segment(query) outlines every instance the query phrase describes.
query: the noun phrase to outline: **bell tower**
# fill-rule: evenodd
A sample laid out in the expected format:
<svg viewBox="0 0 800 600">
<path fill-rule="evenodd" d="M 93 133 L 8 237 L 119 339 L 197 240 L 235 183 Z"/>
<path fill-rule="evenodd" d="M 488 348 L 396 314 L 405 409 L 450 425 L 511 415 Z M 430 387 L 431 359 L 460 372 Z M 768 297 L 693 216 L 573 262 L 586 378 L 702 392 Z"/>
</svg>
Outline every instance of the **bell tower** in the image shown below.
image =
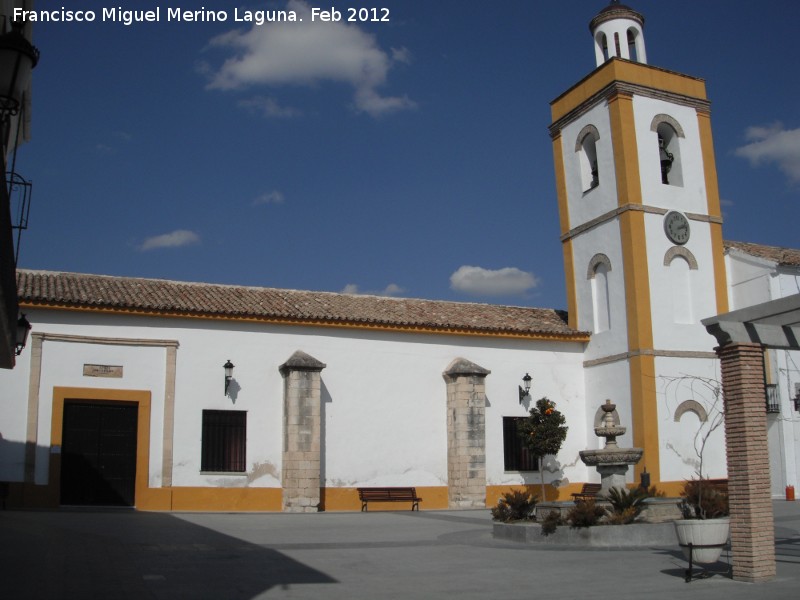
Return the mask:
<svg viewBox="0 0 800 600">
<path fill-rule="evenodd" d="M 723 254 L 720 207 L 710 121 L 710 107 L 703 80 L 647 64 L 643 15 L 614 0 L 589 22 L 597 68 L 551 102 L 553 147 L 570 325 L 593 333 L 585 361 L 588 418 L 609 397 L 626 413 L 622 418 L 633 424 L 629 444 L 645 449 L 636 474 L 646 467 L 654 483 L 680 482 L 693 475 L 689 465 L 694 431 L 672 418 L 682 396 L 671 397 L 668 383 L 681 376 L 714 377 L 715 361 L 712 344 L 699 320 L 728 310 Z"/>
</svg>

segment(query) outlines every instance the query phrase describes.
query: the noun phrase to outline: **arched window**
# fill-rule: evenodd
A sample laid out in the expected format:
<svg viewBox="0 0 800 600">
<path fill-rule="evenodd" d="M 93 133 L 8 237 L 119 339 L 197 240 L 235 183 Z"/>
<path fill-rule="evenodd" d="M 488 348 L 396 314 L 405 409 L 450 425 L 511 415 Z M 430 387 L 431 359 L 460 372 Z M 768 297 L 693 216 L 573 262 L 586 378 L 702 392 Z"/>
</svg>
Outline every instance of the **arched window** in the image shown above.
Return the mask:
<svg viewBox="0 0 800 600">
<path fill-rule="evenodd" d="M 637 46 L 637 39 L 638 31 L 630 27 L 627 32 L 628 52 L 631 61 L 639 62 Z"/>
<path fill-rule="evenodd" d="M 596 43 L 601 51 L 604 62 L 609 60 L 610 56 L 607 37 L 604 33 L 598 33 L 596 39 Z"/>
<path fill-rule="evenodd" d="M 609 286 L 609 274 L 611 271 L 611 263 L 607 256 L 603 254 L 597 254 L 591 259 L 587 275 L 590 280 L 592 297 L 593 321 L 593 329 L 594 333 L 600 333 L 609 330 L 611 325 Z"/>
<path fill-rule="evenodd" d="M 651 130 L 657 134 L 658 154 L 660 165 L 661 180 L 664 185 L 683 186 L 682 164 L 679 138 L 686 138 L 680 125 L 672 116 L 661 114 L 655 116 L 651 124 Z"/>
<path fill-rule="evenodd" d="M 600 181 L 598 164 L 596 143 L 600 138 L 599 133 L 596 127 L 592 125 L 587 125 L 580 132 L 576 143 L 575 150 L 579 157 L 582 188 L 584 193 L 598 186 Z"/>
<path fill-rule="evenodd" d="M 693 254 L 686 247 L 675 246 L 666 253 L 663 266 L 668 267 L 668 281 L 672 292 L 673 322 L 683 324 L 691 324 L 695 322 L 694 317 L 692 291 L 692 271 L 698 270 L 698 264 Z"/>
</svg>

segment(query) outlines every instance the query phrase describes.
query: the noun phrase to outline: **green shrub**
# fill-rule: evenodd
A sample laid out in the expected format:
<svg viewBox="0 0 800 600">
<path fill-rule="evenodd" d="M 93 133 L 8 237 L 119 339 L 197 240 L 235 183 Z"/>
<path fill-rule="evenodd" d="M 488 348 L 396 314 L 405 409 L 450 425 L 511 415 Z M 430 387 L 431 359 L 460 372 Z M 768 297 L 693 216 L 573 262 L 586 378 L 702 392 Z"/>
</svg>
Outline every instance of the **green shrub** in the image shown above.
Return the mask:
<svg viewBox="0 0 800 600">
<path fill-rule="evenodd" d="M 505 522 L 528 520 L 532 519 L 537 500 L 535 496 L 524 490 L 515 490 L 506 493 L 500 498 L 497 505 L 491 509 L 491 513 L 494 520 Z"/>
<path fill-rule="evenodd" d="M 542 520 L 541 532 L 543 536 L 547 536 L 555 532 L 558 526 L 563 524 L 560 511 L 553 510 Z"/>
<path fill-rule="evenodd" d="M 608 490 L 607 499 L 612 507 L 609 513 L 609 522 L 613 524 L 628 524 L 633 522 L 640 514 L 644 508 L 644 502 L 648 497 L 647 492 L 640 488 L 629 489 L 613 487 Z"/>
<path fill-rule="evenodd" d="M 601 518 L 606 515 L 606 510 L 602 507 L 595 504 L 594 500 L 589 500 L 585 501 L 578 501 L 567 515 L 567 519 L 570 523 L 572 528 L 582 528 L 597 525 Z"/>
<path fill-rule="evenodd" d="M 728 494 L 715 486 L 705 479 L 694 479 L 686 481 L 681 495 L 683 499 L 681 509 L 685 519 L 711 519 L 729 515 Z"/>
</svg>

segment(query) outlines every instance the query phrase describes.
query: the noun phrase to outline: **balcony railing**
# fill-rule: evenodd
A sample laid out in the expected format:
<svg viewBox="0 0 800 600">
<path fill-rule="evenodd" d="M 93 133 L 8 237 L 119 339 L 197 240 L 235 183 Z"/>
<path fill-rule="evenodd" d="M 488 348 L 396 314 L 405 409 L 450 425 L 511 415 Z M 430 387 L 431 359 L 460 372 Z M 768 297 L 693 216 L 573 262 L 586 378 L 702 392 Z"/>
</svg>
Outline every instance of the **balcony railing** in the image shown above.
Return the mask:
<svg viewBox="0 0 800 600">
<path fill-rule="evenodd" d="M 780 413 L 780 396 L 778 386 L 777 384 L 766 384 L 766 391 L 767 413 Z"/>
</svg>

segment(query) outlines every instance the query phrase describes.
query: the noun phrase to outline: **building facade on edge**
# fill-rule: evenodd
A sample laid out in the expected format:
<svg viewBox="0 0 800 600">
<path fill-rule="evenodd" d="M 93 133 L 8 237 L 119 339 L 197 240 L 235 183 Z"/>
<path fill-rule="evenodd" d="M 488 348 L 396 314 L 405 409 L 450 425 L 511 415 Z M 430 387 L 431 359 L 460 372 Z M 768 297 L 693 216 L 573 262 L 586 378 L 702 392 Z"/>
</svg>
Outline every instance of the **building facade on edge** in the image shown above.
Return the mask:
<svg viewBox="0 0 800 600">
<path fill-rule="evenodd" d="M 629 428 L 619 445 L 644 448 L 643 458 L 628 477 L 633 484 L 646 468 L 655 487 L 673 496 L 688 477 L 726 477 L 720 366 L 700 319 L 799 291 L 800 251 L 724 241 L 708 103 L 703 80 L 647 65 L 642 15 L 614 1 L 590 22 L 598 68 L 552 102 L 552 136 L 569 311 L 231 286 L 24 270 L 18 273 L 19 300 L 35 329 L 15 371 L 0 372 L 0 480 L 10 482 L 11 505 L 122 504 L 145 510 L 358 510 L 357 487 L 415 486 L 425 509 L 493 506 L 503 492 L 527 486 L 538 495 L 540 475 L 521 447 L 515 426 L 538 397 L 549 397 L 565 416 L 570 430 L 561 452 L 543 463 L 548 499 L 565 498 L 599 475 L 581 463 L 577 452 L 601 445 L 594 433 L 606 398 L 616 402 L 618 420 Z M 774 496 L 798 482 L 800 474 L 800 420 L 792 399 L 800 382 L 797 352 L 765 353 L 765 394 Z M 529 396 L 517 392 L 526 372 L 534 377 Z"/>
</svg>

